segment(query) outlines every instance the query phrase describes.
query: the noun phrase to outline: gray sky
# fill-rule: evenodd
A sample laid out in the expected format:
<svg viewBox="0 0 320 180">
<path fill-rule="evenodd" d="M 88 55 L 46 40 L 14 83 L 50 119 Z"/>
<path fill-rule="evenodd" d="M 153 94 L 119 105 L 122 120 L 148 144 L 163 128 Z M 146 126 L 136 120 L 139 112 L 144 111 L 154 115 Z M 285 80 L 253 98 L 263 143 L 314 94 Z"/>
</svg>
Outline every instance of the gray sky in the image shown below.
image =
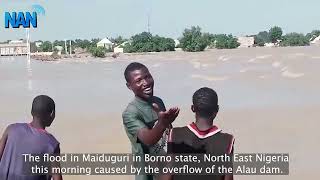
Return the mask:
<svg viewBox="0 0 320 180">
<path fill-rule="evenodd" d="M 9 11 L 21 11 L 32 10 L 32 5 L 39 4 L 44 8 L 46 12 L 45 16 L 38 16 L 38 29 L 31 29 L 31 36 L 32 40 L 36 40 L 40 39 L 45 40 L 86 38 L 85 39 L 109 37 L 114 37 L 120 35 L 127 37 L 143 31 L 147 31 L 147 18 L 150 13 L 151 33 L 176 38 L 180 37 L 184 29 L 193 25 L 199 25 L 203 31 L 213 33 L 231 33 L 235 35 L 244 35 L 255 34 L 260 31 L 267 30 L 273 25 L 277 25 L 283 28 L 284 32 L 296 32 L 307 33 L 315 29 L 320 29 L 320 15 L 319 10 L 320 4 L 320 0 L 221 0 L 0 0 L 0 41 L 11 39 L 25 38 L 25 29 L 4 29 L 4 12 Z"/>
</svg>

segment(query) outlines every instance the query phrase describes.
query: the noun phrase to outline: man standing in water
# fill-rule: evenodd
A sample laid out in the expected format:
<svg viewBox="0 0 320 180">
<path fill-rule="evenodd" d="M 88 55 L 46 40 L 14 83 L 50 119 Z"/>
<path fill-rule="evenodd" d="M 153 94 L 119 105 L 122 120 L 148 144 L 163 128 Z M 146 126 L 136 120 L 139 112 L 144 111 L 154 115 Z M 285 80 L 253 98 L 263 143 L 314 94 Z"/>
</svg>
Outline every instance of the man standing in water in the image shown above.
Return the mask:
<svg viewBox="0 0 320 180">
<path fill-rule="evenodd" d="M 129 103 L 122 116 L 125 129 L 132 146 L 132 153 L 138 155 L 151 154 L 155 155 L 160 154 L 165 154 L 166 150 L 167 141 L 165 137 L 167 137 L 166 133 L 171 124 L 179 114 L 179 109 L 175 107 L 166 111 L 163 101 L 159 98 L 153 95 L 154 80 L 146 66 L 140 63 L 134 62 L 127 66 L 124 73 L 127 87 L 134 93 L 135 97 L 133 101 Z M 136 175 L 135 180 L 152 180 L 154 176 L 148 175 Z"/>
</svg>

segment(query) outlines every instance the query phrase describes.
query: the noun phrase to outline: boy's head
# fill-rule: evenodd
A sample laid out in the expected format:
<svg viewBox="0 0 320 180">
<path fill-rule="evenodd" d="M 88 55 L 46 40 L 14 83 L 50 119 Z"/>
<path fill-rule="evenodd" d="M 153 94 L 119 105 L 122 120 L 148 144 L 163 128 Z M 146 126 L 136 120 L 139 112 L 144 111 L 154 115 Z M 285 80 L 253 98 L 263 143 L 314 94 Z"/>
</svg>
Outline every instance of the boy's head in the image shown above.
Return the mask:
<svg viewBox="0 0 320 180">
<path fill-rule="evenodd" d="M 193 96 L 193 104 L 191 107 L 192 111 L 196 113 L 197 116 L 202 118 L 209 119 L 214 119 L 216 115 L 219 110 L 218 99 L 217 93 L 212 89 L 211 88 L 203 87 L 196 91 Z"/>
<path fill-rule="evenodd" d="M 135 96 L 137 96 L 141 98 L 146 100 L 153 96 L 153 92 L 154 82 L 153 78 L 146 66 L 142 64 L 137 62 L 133 62 L 128 65 L 125 70 L 124 75 L 126 80 L 126 84 L 128 88 L 134 92 Z"/>
<path fill-rule="evenodd" d="M 35 97 L 32 104 L 32 108 L 31 113 L 33 117 L 37 117 L 35 118 L 40 121 L 41 124 L 47 127 L 50 126 L 53 121 L 55 117 L 55 104 L 53 100 L 53 99 L 48 96 L 44 95 L 40 95 L 36 97 Z"/>
</svg>

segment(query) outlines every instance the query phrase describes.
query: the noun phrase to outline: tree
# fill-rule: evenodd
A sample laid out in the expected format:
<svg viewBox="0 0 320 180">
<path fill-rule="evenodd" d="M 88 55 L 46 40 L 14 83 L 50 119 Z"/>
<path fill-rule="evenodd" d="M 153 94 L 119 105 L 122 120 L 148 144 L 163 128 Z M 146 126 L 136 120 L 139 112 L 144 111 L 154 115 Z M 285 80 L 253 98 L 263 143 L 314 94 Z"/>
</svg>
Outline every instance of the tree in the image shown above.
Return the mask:
<svg viewBox="0 0 320 180">
<path fill-rule="evenodd" d="M 125 39 L 121 36 L 117 36 L 119 37 L 109 39 L 112 41 L 110 42 L 112 42 L 117 46 L 125 42 L 126 41 L 128 40 L 126 39 Z"/>
<path fill-rule="evenodd" d="M 151 52 L 170 51 L 174 51 L 175 45 L 174 39 L 157 36 L 159 35 L 154 36 L 150 33 L 146 32 L 142 32 L 142 33 L 135 35 L 131 37 L 130 43 L 126 43 L 124 46 L 124 52 L 130 53 L 137 52 Z"/>
<path fill-rule="evenodd" d="M 269 33 L 271 42 L 276 43 L 279 41 L 277 40 L 281 40 L 282 34 L 283 32 L 281 28 L 277 26 L 272 27 L 269 31 Z"/>
<path fill-rule="evenodd" d="M 208 40 L 207 38 L 206 40 L 201 31 L 201 29 L 198 25 L 197 27 L 193 26 L 192 25 L 191 29 L 185 29 L 183 33 L 183 37 L 180 39 L 180 43 L 183 50 L 186 51 L 192 52 L 203 51 L 208 45 Z"/>
<path fill-rule="evenodd" d="M 98 42 L 102 40 L 99 38 L 94 38 L 92 39 L 91 39 L 89 48 L 90 47 L 91 48 L 92 47 L 96 47 Z"/>
<path fill-rule="evenodd" d="M 270 36 L 268 32 L 267 31 L 264 31 L 260 32 L 256 35 L 254 37 L 254 44 L 258 45 L 259 46 L 264 46 L 265 43 L 267 43 L 271 42 Z"/>
<path fill-rule="evenodd" d="M 310 44 L 309 39 L 305 36 L 303 34 L 295 33 L 290 33 L 283 36 L 283 39 L 280 44 L 282 46 L 306 46 Z"/>
<path fill-rule="evenodd" d="M 221 49 L 231 49 L 236 48 L 240 46 L 240 43 L 236 40 L 238 39 L 234 37 L 230 34 L 231 35 L 222 34 L 218 34 L 220 35 L 216 35 L 215 46 L 216 48 Z"/>
<path fill-rule="evenodd" d="M 153 50 L 154 52 L 169 51 L 174 51 L 175 47 L 175 43 L 173 39 L 169 38 L 161 37 L 157 35 L 152 38 L 153 46 Z"/>
<path fill-rule="evenodd" d="M 107 51 L 108 50 L 103 47 L 91 47 L 90 50 L 91 54 L 95 57 L 101 57 L 101 58 L 105 57 L 105 55 Z"/>
<path fill-rule="evenodd" d="M 46 41 L 42 43 L 39 48 L 40 48 L 40 51 L 45 52 L 51 52 L 52 50 L 52 43 L 50 41 Z"/>
<path fill-rule="evenodd" d="M 320 30 L 313 30 L 312 32 L 307 34 L 306 36 L 309 41 L 313 41 L 316 37 L 320 36 Z"/>
<path fill-rule="evenodd" d="M 38 50 L 37 46 L 36 46 L 35 42 L 30 42 L 30 49 L 31 53 L 37 52 Z"/>
<path fill-rule="evenodd" d="M 215 43 L 216 41 L 217 35 L 215 35 L 208 33 L 203 33 L 203 38 L 204 38 L 206 42 L 209 47 L 210 48 L 214 48 L 215 47 Z"/>
</svg>

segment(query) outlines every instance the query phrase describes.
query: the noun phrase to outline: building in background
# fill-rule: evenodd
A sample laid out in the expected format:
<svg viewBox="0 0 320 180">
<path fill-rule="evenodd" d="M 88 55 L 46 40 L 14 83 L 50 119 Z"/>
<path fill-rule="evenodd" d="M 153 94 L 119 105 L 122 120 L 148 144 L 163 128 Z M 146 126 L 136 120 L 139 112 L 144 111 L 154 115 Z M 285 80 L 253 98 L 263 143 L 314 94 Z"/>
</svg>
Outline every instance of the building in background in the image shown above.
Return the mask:
<svg viewBox="0 0 320 180">
<path fill-rule="evenodd" d="M 320 45 L 320 36 L 317 37 L 310 42 L 312 45 Z"/>
<path fill-rule="evenodd" d="M 36 41 L 35 44 L 36 47 L 39 48 L 41 47 L 39 46 L 41 46 L 43 42 L 41 41 Z"/>
<path fill-rule="evenodd" d="M 97 43 L 97 47 L 105 47 L 107 49 L 112 49 L 113 44 L 109 39 L 105 38 L 103 39 Z"/>
<path fill-rule="evenodd" d="M 174 39 L 176 49 L 180 44 L 180 41 L 178 39 Z"/>
<path fill-rule="evenodd" d="M 240 44 L 239 48 L 244 48 L 253 47 L 254 45 L 254 37 L 238 37 L 238 39 L 237 37 L 238 41 Z"/>
<path fill-rule="evenodd" d="M 28 46 L 26 42 L 22 40 L 13 40 L 8 43 L 0 44 L 0 56 L 16 56 L 27 55 L 28 53 Z"/>
</svg>

